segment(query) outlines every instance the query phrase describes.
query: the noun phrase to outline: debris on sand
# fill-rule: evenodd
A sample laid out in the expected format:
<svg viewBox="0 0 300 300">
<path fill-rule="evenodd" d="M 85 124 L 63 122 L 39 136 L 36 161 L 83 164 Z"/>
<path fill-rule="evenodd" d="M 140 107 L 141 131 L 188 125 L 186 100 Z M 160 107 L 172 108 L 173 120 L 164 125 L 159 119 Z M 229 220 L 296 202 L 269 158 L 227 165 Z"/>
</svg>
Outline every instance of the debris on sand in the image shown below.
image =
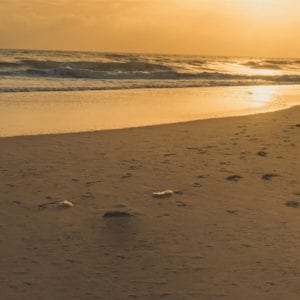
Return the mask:
<svg viewBox="0 0 300 300">
<path fill-rule="evenodd" d="M 242 176 L 238 175 L 233 175 L 229 176 L 226 178 L 227 180 L 236 182 L 240 180 L 241 178 L 242 180 Z"/>
<path fill-rule="evenodd" d="M 268 181 L 272 180 L 273 177 L 278 177 L 279 175 L 271 173 L 267 174 L 264 174 L 262 177 L 262 179 Z"/>
<path fill-rule="evenodd" d="M 124 218 L 133 217 L 133 215 L 125 211 L 110 211 L 106 212 L 103 216 L 103 218 Z"/>
<path fill-rule="evenodd" d="M 294 208 L 299 208 L 300 206 L 300 202 L 299 201 L 291 200 L 292 201 L 287 201 L 285 204 L 286 206 Z"/>
<path fill-rule="evenodd" d="M 67 200 L 62 200 L 64 201 L 56 201 L 44 203 L 39 205 L 39 209 L 54 208 L 70 208 L 74 207 L 74 205 L 71 201 Z"/>
<path fill-rule="evenodd" d="M 152 195 L 154 198 L 165 198 L 170 197 L 175 193 L 171 190 L 167 190 L 163 191 L 153 192 Z"/>
</svg>

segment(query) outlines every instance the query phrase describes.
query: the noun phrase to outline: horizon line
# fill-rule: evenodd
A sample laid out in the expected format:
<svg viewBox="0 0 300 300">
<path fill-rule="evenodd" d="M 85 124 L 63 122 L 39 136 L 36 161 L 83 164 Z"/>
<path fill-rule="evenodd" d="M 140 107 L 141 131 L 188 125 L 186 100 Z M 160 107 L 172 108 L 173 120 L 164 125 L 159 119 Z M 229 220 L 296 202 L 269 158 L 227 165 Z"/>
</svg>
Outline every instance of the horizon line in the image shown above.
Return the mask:
<svg viewBox="0 0 300 300">
<path fill-rule="evenodd" d="M 200 54 L 184 53 L 180 53 L 154 52 L 156 51 L 150 52 L 146 52 L 142 51 L 138 52 L 132 51 L 120 51 L 120 52 L 113 50 L 114 51 L 100 50 L 85 50 L 63 49 L 51 49 L 35 48 L 37 49 L 31 48 L 12 48 L 0 47 L 0 51 L 3 50 L 7 50 L 16 51 L 20 50 L 27 51 L 33 51 L 56 52 L 71 52 L 84 53 L 88 53 L 111 54 L 109 53 L 115 54 L 148 55 L 152 55 L 175 56 L 191 56 L 210 57 L 243 58 L 263 58 L 286 59 L 300 59 L 300 57 L 286 56 L 285 57 L 281 56 L 262 56 L 235 55 L 213 54 Z"/>
</svg>

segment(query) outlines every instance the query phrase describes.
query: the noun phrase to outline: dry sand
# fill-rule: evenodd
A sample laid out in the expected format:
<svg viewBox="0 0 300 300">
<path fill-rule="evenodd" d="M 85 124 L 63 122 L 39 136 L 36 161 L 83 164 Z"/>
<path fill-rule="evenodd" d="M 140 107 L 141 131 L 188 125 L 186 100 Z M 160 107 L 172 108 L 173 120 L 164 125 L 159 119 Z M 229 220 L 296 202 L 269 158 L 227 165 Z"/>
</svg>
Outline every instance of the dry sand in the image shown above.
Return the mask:
<svg viewBox="0 0 300 300">
<path fill-rule="evenodd" d="M 114 131 L 46 136 L 34 136 L 0 139 L 0 291 L 2 300 L 137 299 L 277 299 L 293 300 L 300 299 L 300 209 L 296 206 L 300 198 L 300 148 L 300 106 L 286 110 L 265 114 Z M 178 193 L 166 198 L 152 198 L 152 192 L 170 189 Z M 48 202 L 71 200 L 74 204 L 73 208 L 59 208 L 52 204 L 40 206 Z M 113 214 L 103 214 L 116 210 L 129 213 L 115 218 Z M 286 201 L 295 201 L 287 207 Z"/>
</svg>

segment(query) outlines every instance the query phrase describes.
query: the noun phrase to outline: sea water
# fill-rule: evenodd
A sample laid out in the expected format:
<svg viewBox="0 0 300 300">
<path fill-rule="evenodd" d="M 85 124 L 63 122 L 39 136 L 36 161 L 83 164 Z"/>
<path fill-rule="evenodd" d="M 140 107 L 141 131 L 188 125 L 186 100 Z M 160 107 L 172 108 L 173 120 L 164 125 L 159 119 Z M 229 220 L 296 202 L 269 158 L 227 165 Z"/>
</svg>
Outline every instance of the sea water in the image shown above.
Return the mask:
<svg viewBox="0 0 300 300">
<path fill-rule="evenodd" d="M 13 50 L 0 50 L 0 136 L 74 132 L 134 127 L 244 114 L 268 111 L 297 104 L 300 99 L 300 59 L 281 59 L 191 56 L 157 55 L 105 53 L 89 52 Z"/>
</svg>

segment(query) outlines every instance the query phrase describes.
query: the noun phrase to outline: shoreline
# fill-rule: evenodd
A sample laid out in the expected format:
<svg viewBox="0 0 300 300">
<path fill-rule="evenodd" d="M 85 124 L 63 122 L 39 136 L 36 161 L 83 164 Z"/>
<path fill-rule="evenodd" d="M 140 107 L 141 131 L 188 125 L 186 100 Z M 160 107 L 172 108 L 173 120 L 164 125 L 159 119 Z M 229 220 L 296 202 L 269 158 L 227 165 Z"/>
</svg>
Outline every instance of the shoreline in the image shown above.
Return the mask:
<svg viewBox="0 0 300 300">
<path fill-rule="evenodd" d="M 263 300 L 298 299 L 299 295 L 300 199 L 299 123 L 300 105 L 288 109 L 267 113 L 118 130 L 34 136 L 0 138 L 0 214 L 1 218 L 0 235 L 0 284 L 3 299 L 45 299 L 127 299 L 214 300 L 222 298 L 228 299 Z M 169 190 L 177 192 L 167 198 L 152 198 L 152 192 Z M 72 201 L 74 208 L 61 209 L 51 204 L 65 200 Z M 124 217 L 112 217 L 111 211 L 121 211 Z"/>
<path fill-rule="evenodd" d="M 300 104 L 300 85 L 291 87 L 287 86 L 254 86 L 248 87 L 202 88 L 195 89 L 191 88 L 171 89 L 112 91 L 66 92 L 62 94 L 58 92 L 48 93 L 25 93 L 0 95 L 0 138 L 21 136 L 76 133 L 137 128 L 152 126 L 166 125 L 212 119 L 243 116 L 262 113 L 266 113 L 289 108 Z"/>
<path fill-rule="evenodd" d="M 275 83 L 261 82 L 263 83 L 249 84 L 251 83 L 239 84 L 241 83 L 235 84 L 228 84 L 208 85 L 204 85 L 168 86 L 169 85 L 161 86 L 151 86 L 129 87 L 117 87 L 115 88 L 111 87 L 105 88 L 73 89 L 55 89 L 57 90 L 49 89 L 39 89 L 25 90 L 27 89 L 21 90 L 14 90 L 12 89 L 2 90 L 1 93 L 6 94 L 13 93 L 11 94 L 26 93 L 42 93 L 57 92 L 55 93 L 86 92 L 117 91 L 136 90 L 169 89 L 188 89 L 211 88 L 216 88 L 221 87 L 219 88 L 243 87 L 247 88 L 248 87 L 260 87 L 264 86 L 269 87 L 288 87 L 299 86 L 300 82 L 295 82 L 291 83 L 281 82 L 274 84 Z M 187 83 L 191 80 L 186 79 Z M 108 81 L 110 79 L 103 79 Z"/>
</svg>

